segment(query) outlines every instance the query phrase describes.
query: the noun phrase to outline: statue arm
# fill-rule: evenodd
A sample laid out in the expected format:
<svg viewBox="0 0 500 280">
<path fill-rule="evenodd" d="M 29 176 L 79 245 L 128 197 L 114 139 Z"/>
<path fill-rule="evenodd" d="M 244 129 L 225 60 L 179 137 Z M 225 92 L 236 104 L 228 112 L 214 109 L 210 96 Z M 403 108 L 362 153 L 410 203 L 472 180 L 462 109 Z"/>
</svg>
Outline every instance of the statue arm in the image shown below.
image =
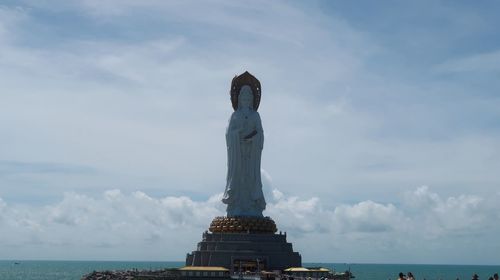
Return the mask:
<svg viewBox="0 0 500 280">
<path fill-rule="evenodd" d="M 227 165 L 228 169 L 226 181 L 226 187 L 222 201 L 229 206 L 234 204 L 235 196 L 236 196 L 233 183 L 232 183 L 238 175 L 241 160 L 239 151 L 240 149 L 240 143 L 238 130 L 236 122 L 236 117 L 233 112 L 229 121 L 226 132 L 227 158 Z"/>
<path fill-rule="evenodd" d="M 234 111 L 230 118 L 226 131 L 226 142 L 228 149 L 230 146 L 230 145 L 232 138 L 233 138 L 237 128 L 235 122 L 235 113 Z"/>
</svg>

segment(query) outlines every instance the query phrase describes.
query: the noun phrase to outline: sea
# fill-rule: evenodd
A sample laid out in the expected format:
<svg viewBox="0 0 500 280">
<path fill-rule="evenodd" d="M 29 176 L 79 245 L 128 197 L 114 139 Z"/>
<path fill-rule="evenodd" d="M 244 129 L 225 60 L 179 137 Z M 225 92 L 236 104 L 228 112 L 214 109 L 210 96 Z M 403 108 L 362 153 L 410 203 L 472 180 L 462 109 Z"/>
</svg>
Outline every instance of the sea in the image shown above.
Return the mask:
<svg viewBox="0 0 500 280">
<path fill-rule="evenodd" d="M 168 268 L 182 267 L 184 262 L 150 262 L 96 261 L 53 261 L 21 260 L 0 260 L 0 280 L 80 280 L 84 275 L 94 271 L 113 270 L 142 269 L 150 270 Z M 350 270 L 357 280 L 378 280 L 397 279 L 399 272 L 407 273 L 411 271 L 417 280 L 443 280 L 472 279 L 472 274 L 478 274 L 481 280 L 486 280 L 495 273 L 500 273 L 500 266 L 468 265 L 427 265 L 405 264 L 351 264 L 329 263 L 304 263 L 303 266 L 308 267 L 325 267 L 338 272 Z"/>
</svg>

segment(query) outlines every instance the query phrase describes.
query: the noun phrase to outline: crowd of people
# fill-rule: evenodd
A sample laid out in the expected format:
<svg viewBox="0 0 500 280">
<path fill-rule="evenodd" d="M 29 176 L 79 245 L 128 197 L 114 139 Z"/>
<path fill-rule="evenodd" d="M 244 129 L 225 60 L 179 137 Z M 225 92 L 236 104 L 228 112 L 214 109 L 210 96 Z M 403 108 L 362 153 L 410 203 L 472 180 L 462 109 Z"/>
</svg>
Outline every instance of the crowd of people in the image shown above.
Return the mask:
<svg viewBox="0 0 500 280">
<path fill-rule="evenodd" d="M 495 273 L 494 275 L 488 278 L 488 280 L 498 280 L 499 278 L 499 277 L 498 273 Z M 479 280 L 479 276 L 476 274 L 474 274 L 472 278 L 472 280 Z"/>
<path fill-rule="evenodd" d="M 404 273 L 400 272 L 399 275 L 398 280 L 415 280 L 415 278 L 412 273 L 413 272 L 408 272 L 406 276 Z M 498 273 L 495 273 L 494 275 L 488 278 L 488 280 L 499 280 L 499 276 Z M 479 276 L 476 274 L 475 273 L 472 277 L 472 280 L 479 280 Z M 456 278 L 456 280 L 459 280 L 459 278 Z M 422 280 L 426 280 L 425 278 Z"/>
<path fill-rule="evenodd" d="M 415 280 L 414 276 L 413 276 L 412 272 L 408 272 L 406 276 L 405 274 L 401 272 L 400 271 L 398 280 Z"/>
</svg>

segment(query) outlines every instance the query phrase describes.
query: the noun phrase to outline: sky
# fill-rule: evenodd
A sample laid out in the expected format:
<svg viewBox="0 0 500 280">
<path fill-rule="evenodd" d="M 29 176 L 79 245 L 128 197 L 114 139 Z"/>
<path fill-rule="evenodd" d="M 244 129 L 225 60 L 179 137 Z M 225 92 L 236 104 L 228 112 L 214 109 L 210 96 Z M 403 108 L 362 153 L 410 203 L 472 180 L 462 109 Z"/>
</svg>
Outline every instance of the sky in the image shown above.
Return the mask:
<svg viewBox="0 0 500 280">
<path fill-rule="evenodd" d="M 225 129 L 232 110 L 229 94 L 231 78 L 248 70 L 262 83 L 262 99 L 259 109 L 265 133 L 261 170 L 267 205 L 264 215 L 272 217 L 305 262 L 465 264 L 500 264 L 500 201 L 500 17 L 499 1 L 172 1 L 87 0 L 21 1 L 1 0 L 0 5 L 0 259 L 113 260 L 182 260 L 196 245 L 214 217 L 226 214 L 220 199 L 225 188 L 226 164 Z"/>
</svg>

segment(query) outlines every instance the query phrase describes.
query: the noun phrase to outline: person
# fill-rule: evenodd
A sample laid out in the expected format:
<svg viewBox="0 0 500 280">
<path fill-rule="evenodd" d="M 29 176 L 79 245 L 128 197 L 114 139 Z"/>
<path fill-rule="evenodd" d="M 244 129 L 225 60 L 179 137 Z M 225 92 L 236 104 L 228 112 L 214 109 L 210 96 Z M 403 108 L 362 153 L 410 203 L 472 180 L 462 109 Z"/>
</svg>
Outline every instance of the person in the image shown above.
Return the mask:
<svg viewBox="0 0 500 280">
<path fill-rule="evenodd" d="M 496 272 L 493 276 L 494 280 L 498 280 L 499 278 L 498 272 L 497 274 Z"/>
<path fill-rule="evenodd" d="M 406 280 L 406 279 L 405 275 L 401 272 L 400 271 L 398 280 Z"/>
<path fill-rule="evenodd" d="M 408 272 L 407 275 L 407 279 L 410 280 L 415 280 L 415 279 L 412 273 L 410 272 Z"/>
<path fill-rule="evenodd" d="M 474 274 L 472 278 L 472 280 L 479 280 L 479 276 L 476 274 Z"/>
<path fill-rule="evenodd" d="M 263 195 L 260 168 L 264 137 L 262 125 L 259 113 L 254 108 L 254 96 L 252 89 L 249 85 L 243 85 L 240 90 L 238 96 L 238 106 L 231 116 L 226 132 L 226 138 L 228 158 L 228 170 L 226 182 L 226 188 L 222 199 L 223 203 L 227 204 L 227 217 L 244 216 L 248 216 L 263 217 L 262 212 L 265 209 L 266 203 Z"/>
</svg>

